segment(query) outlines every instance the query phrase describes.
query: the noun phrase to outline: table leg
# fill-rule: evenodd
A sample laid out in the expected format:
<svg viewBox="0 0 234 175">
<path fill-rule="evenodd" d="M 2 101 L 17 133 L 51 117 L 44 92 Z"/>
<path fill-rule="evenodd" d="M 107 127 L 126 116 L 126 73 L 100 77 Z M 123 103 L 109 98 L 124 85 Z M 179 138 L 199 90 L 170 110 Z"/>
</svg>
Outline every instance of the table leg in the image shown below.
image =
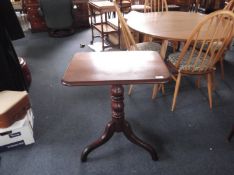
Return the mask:
<svg viewBox="0 0 234 175">
<path fill-rule="evenodd" d="M 151 156 L 153 160 L 158 160 L 157 154 L 154 148 L 150 145 L 144 142 L 135 135 L 132 130 L 129 123 L 124 119 L 124 93 L 124 89 L 122 85 L 112 85 L 111 90 L 111 98 L 112 116 L 112 120 L 108 123 L 102 136 L 94 142 L 86 147 L 85 148 L 82 153 L 81 157 L 81 161 L 83 162 L 87 160 L 87 157 L 90 152 L 97 148 L 105 143 L 113 136 L 114 132 L 123 132 L 124 134 L 127 138 L 129 140 L 133 143 L 139 146 L 140 146 L 150 153 Z"/>
<path fill-rule="evenodd" d="M 232 141 L 231 140 L 234 134 L 234 126 L 233 124 L 232 129 L 228 137 L 228 141 Z"/>
<path fill-rule="evenodd" d="M 91 44 L 95 43 L 94 42 L 94 34 L 93 23 L 93 19 L 95 24 L 96 22 L 96 18 L 95 13 L 91 7 L 89 7 L 90 13 L 91 14 L 90 17 L 91 26 L 90 24 L 91 27 L 92 39 L 90 43 Z"/>
<path fill-rule="evenodd" d="M 160 56 L 163 58 L 161 59 L 165 59 L 166 55 L 166 53 L 168 45 L 168 40 L 164 40 L 163 39 L 162 44 L 160 52 Z"/>
</svg>

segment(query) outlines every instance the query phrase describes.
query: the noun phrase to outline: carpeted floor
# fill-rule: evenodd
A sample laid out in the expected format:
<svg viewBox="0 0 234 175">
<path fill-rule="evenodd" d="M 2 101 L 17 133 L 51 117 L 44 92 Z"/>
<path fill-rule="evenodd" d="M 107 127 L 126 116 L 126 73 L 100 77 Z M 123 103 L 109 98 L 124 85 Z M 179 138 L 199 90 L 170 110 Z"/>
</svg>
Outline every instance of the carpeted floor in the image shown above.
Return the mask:
<svg viewBox="0 0 234 175">
<path fill-rule="evenodd" d="M 101 175 L 105 174 L 112 175 L 146 174 L 169 175 L 229 175 L 234 174 L 234 138 L 232 143 L 228 143 L 226 139 L 234 120 L 233 108 L 234 104 L 234 52 L 228 52 L 225 63 L 225 80 L 220 79 L 219 66 L 216 75 L 216 89 L 213 95 L 214 103 L 213 111 L 209 109 L 208 104 L 206 83 L 202 81 L 202 87 L 198 90 L 194 85 L 194 79 L 190 78 L 183 79 L 175 112 L 170 112 L 174 83 L 166 84 L 166 96 L 159 95 L 157 99 L 151 100 L 152 85 L 138 85 L 134 87 L 132 96 L 125 95 L 125 110 L 126 118 L 130 122 L 135 133 L 141 138 L 155 147 L 159 156 L 159 161 L 154 162 L 146 151 L 130 142 L 121 134 L 116 134 L 107 143 L 90 154 L 86 163 L 81 163 L 80 156 L 83 148 L 101 135 L 106 124 L 110 119 L 111 114 L 110 107 L 109 86 L 89 87 L 66 87 L 61 85 L 61 79 L 69 61 L 74 53 L 92 51 L 88 46 L 91 38 L 91 31 L 87 29 L 65 38 L 50 38 L 47 33 L 27 33 L 26 38 L 14 42 L 18 55 L 25 57 L 31 71 L 33 80 L 30 91 L 30 96 L 35 118 L 34 134 L 36 143 L 32 145 L 0 153 L 0 175 Z M 84 48 L 80 48 L 80 44 L 86 44 Z"/>
</svg>

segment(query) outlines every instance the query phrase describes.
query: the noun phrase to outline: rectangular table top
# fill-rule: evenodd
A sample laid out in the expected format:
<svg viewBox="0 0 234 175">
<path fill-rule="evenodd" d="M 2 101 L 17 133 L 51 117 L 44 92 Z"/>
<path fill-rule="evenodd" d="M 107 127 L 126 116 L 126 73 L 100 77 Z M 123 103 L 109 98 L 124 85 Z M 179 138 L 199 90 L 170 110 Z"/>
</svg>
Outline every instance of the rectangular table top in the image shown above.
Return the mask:
<svg viewBox="0 0 234 175">
<path fill-rule="evenodd" d="M 62 84 L 70 86 L 92 85 L 96 85 L 133 84 L 137 84 L 156 83 L 158 82 L 162 83 L 168 81 L 170 75 L 168 70 L 164 62 L 160 56 L 158 52 L 150 51 L 115 51 L 111 52 L 88 52 L 76 53 L 71 60 L 66 70 L 62 79 Z"/>
<path fill-rule="evenodd" d="M 89 1 L 89 7 L 92 8 L 93 8 L 98 11 L 104 13 L 104 12 L 108 12 L 115 11 L 114 3 L 109 1 L 93 1 L 95 2 Z"/>
</svg>

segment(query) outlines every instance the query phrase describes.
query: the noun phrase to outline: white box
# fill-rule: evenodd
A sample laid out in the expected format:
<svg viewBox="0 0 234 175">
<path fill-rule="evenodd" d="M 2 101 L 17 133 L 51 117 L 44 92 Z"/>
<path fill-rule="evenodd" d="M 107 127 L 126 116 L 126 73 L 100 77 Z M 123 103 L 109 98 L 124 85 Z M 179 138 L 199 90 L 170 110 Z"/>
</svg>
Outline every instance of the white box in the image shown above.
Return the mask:
<svg viewBox="0 0 234 175">
<path fill-rule="evenodd" d="M 7 128 L 0 128 L 0 152 L 5 151 L 9 149 L 14 148 L 20 146 L 27 145 L 31 144 L 35 142 L 33 135 L 33 119 L 34 117 L 31 109 L 30 108 L 27 112 L 26 116 L 23 119 L 16 122 L 14 124 Z"/>
</svg>

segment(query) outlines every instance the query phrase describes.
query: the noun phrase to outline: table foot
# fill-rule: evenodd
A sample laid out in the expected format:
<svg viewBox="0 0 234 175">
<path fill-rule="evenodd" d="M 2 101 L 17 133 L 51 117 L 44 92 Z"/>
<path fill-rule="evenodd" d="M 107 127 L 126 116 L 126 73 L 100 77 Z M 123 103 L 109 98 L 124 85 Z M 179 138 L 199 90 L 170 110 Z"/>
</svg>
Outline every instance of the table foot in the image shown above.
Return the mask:
<svg viewBox="0 0 234 175">
<path fill-rule="evenodd" d="M 129 140 L 133 143 L 143 148 L 149 152 L 152 158 L 152 160 L 156 160 L 154 161 L 158 160 L 158 157 L 156 152 L 154 148 L 148 144 L 144 142 L 135 135 L 132 130 L 130 124 L 126 121 L 125 120 L 124 127 L 124 131 L 123 129 L 124 134 L 127 138 Z"/>
<path fill-rule="evenodd" d="M 85 147 L 85 148 L 82 153 L 81 157 L 81 161 L 84 162 L 87 160 L 87 157 L 90 152 L 107 142 L 113 135 L 114 133 L 114 124 L 112 121 L 108 123 L 106 127 L 104 132 L 101 137 L 91 144 Z"/>
</svg>

